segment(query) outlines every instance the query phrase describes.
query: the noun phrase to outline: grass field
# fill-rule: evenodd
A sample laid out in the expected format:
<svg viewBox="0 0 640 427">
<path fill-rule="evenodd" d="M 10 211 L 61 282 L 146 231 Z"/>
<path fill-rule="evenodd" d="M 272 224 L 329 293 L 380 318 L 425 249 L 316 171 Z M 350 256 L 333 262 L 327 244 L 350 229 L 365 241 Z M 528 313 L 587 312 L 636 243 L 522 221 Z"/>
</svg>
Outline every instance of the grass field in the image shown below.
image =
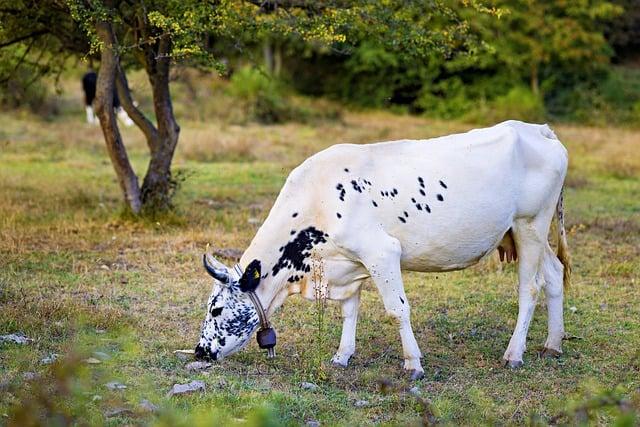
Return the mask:
<svg viewBox="0 0 640 427">
<path fill-rule="evenodd" d="M 414 384 L 403 376 L 399 336 L 371 283 L 365 287 L 354 359 L 347 369 L 333 368 L 328 361 L 339 343 L 341 321 L 337 304 L 328 304 L 319 332 L 320 309 L 314 304 L 293 296 L 272 319 L 279 335 L 278 358 L 268 361 L 253 340 L 247 349 L 204 372 L 190 372 L 172 350 L 195 347 L 211 284 L 199 261 L 208 242 L 216 250 L 245 248 L 268 211 L 289 171 L 311 153 L 338 142 L 363 143 L 400 138 L 423 138 L 469 129 L 470 125 L 379 113 L 344 113 L 340 121 L 268 126 L 181 120 L 183 131 L 174 165 L 184 179 L 176 200 L 177 213 L 152 220 L 133 220 L 120 214 L 120 194 L 98 129 L 82 123 L 82 111 L 47 122 L 21 113 L 0 113 L 0 335 L 21 332 L 35 340 L 28 345 L 0 344 L 0 424 L 26 425 L 45 415 L 50 423 L 194 425 L 265 424 L 295 425 L 317 420 L 321 425 L 410 424 L 601 424 L 638 425 L 640 414 L 640 131 L 556 125 L 555 130 L 570 152 L 571 161 L 565 203 L 574 275 L 565 302 L 566 332 L 574 338 L 565 342 L 563 356 L 555 361 L 536 357 L 546 335 L 546 311 L 541 297 L 529 335 L 524 369 L 513 371 L 503 368 L 500 362 L 518 314 L 514 266 L 501 267 L 492 261 L 464 271 L 444 274 L 405 273 L 405 285 L 413 310 L 413 327 L 424 354 L 425 379 Z M 146 162 L 144 140 L 135 129 L 123 131 L 136 169 L 142 173 Z M 173 384 L 204 380 L 207 392 L 183 396 L 165 397 Z M 154 414 L 138 405 L 144 398 L 161 408 Z M 40 360 L 54 353 L 61 355 L 57 362 L 45 366 Z M 112 391 L 104 385 L 114 380 L 128 388 Z M 315 382 L 317 390 L 301 390 L 301 381 Z M 25 380 L 25 372 L 35 372 L 36 379 Z M 420 397 L 408 391 L 417 385 Z M 102 363 L 85 363 L 88 357 Z"/>
</svg>

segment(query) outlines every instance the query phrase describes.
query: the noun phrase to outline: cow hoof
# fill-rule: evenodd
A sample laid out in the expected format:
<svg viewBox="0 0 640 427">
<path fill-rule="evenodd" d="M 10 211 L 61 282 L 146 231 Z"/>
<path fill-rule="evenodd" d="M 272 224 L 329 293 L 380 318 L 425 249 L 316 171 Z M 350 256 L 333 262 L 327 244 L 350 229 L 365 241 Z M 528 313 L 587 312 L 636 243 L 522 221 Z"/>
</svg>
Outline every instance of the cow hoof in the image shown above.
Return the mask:
<svg viewBox="0 0 640 427">
<path fill-rule="evenodd" d="M 519 369 L 520 368 L 524 365 L 523 361 L 511 360 L 505 360 L 504 366 L 509 368 L 513 370 Z"/>
<path fill-rule="evenodd" d="M 407 372 L 411 381 L 415 381 L 423 379 L 425 375 L 424 376 L 424 372 L 425 371 L 412 369 L 413 370 L 408 370 Z"/>
<path fill-rule="evenodd" d="M 350 357 L 348 356 L 341 355 L 335 354 L 331 360 L 332 365 L 335 367 L 344 368 L 348 367 L 348 365 Z"/>
<path fill-rule="evenodd" d="M 547 348 L 545 347 L 539 354 L 541 358 L 559 358 L 562 354 L 562 352 L 551 348 Z"/>
</svg>

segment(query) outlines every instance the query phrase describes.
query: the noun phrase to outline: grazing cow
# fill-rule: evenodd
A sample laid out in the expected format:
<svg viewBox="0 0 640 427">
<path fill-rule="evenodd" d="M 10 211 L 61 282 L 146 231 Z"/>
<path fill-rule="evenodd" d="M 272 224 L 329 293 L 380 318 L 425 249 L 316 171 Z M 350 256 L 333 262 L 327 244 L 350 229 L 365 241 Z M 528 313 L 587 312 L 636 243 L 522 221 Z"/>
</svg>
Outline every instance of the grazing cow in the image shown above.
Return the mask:
<svg viewBox="0 0 640 427">
<path fill-rule="evenodd" d="M 240 350 L 261 323 L 258 342 L 264 349 L 275 346 L 275 336 L 267 320 L 289 295 L 298 294 L 313 300 L 317 286 L 327 290 L 329 299 L 341 301 L 344 320 L 340 345 L 332 360 L 335 364 L 346 366 L 355 349 L 356 326 L 362 283 L 370 278 L 381 295 L 386 312 L 398 320 L 404 356 L 404 367 L 415 378 L 422 377 L 421 353 L 412 330 L 409 302 L 404 289 L 401 271 L 442 272 L 467 268 L 497 249 L 510 260 L 518 258 L 519 308 L 516 326 L 504 356 L 507 366 L 522 366 L 527 333 L 539 292 L 543 286 L 546 293 L 549 323 L 544 355 L 559 356 L 564 333 L 563 316 L 563 278 L 566 285 L 569 278 L 568 252 L 563 219 L 562 188 L 568 165 L 568 153 L 548 126 L 508 121 L 492 127 L 428 140 L 406 140 L 365 145 L 335 145 L 309 158 L 290 174 L 269 214 L 235 268 L 230 269 L 210 256 L 205 256 L 205 267 L 215 280 L 199 342 L 195 350 L 196 357 L 218 359 Z M 548 242 L 548 233 L 555 213 L 558 220 L 558 255 L 554 254 Z"/>
<path fill-rule="evenodd" d="M 98 124 L 97 120 L 95 116 L 94 110 L 92 105 L 96 95 L 97 74 L 93 71 L 89 71 L 82 77 L 82 85 L 85 98 L 85 107 L 87 124 Z M 128 127 L 134 124 L 133 122 L 121 105 L 116 91 L 114 89 L 113 102 L 113 106 L 119 119 Z"/>
</svg>

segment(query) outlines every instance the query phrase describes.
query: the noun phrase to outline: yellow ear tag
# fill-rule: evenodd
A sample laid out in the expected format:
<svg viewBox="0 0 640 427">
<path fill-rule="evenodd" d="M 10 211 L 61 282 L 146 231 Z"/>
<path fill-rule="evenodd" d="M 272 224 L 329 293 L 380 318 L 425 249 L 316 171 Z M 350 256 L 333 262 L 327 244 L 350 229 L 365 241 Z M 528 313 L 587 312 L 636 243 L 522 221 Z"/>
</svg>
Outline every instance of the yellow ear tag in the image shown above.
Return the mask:
<svg viewBox="0 0 640 427">
<path fill-rule="evenodd" d="M 254 279 L 256 279 L 256 280 L 260 278 L 260 274 L 256 269 L 254 272 Z"/>
</svg>

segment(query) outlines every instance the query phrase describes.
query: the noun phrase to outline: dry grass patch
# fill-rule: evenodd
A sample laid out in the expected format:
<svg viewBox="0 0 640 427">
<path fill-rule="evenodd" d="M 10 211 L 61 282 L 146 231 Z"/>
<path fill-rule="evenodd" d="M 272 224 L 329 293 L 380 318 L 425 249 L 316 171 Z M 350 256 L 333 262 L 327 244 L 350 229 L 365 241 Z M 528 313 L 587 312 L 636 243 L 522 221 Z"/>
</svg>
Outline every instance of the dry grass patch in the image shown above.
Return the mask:
<svg viewBox="0 0 640 427">
<path fill-rule="evenodd" d="M 255 154 L 256 146 L 259 142 L 248 137 L 230 134 L 223 129 L 221 129 L 217 132 L 209 128 L 195 128 L 191 127 L 186 129 L 182 132 L 179 148 L 179 153 L 184 159 L 201 162 L 246 162 L 255 160 Z"/>
</svg>

